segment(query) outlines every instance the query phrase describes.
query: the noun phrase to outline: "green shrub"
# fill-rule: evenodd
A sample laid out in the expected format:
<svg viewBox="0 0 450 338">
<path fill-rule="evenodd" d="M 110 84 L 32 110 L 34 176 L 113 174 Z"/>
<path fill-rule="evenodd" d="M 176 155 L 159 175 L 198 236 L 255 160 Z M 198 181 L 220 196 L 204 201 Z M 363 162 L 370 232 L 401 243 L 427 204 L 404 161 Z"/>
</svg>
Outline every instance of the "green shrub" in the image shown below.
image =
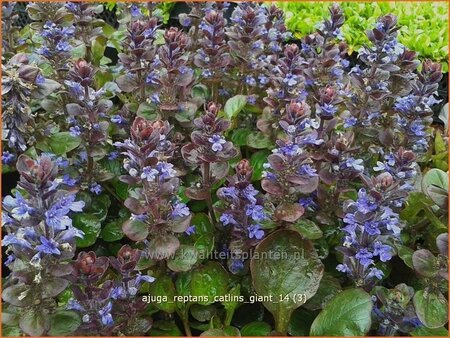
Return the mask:
<svg viewBox="0 0 450 338">
<path fill-rule="evenodd" d="M 399 41 L 410 49 L 418 52 L 420 58 L 428 58 L 443 63 L 443 71 L 448 71 L 448 3 L 424 2 L 419 3 L 403 2 L 378 2 L 370 3 L 344 2 L 340 4 L 346 16 L 346 21 L 342 29 L 343 34 L 350 47 L 350 51 L 356 51 L 364 44 L 368 42 L 365 31 L 373 26 L 379 16 L 389 13 L 395 14 L 398 18 L 399 25 L 401 26 Z M 325 2 L 316 3 L 302 2 L 281 2 L 277 4 L 286 12 L 286 24 L 297 38 L 313 32 L 315 24 L 328 14 L 329 3 Z"/>
</svg>

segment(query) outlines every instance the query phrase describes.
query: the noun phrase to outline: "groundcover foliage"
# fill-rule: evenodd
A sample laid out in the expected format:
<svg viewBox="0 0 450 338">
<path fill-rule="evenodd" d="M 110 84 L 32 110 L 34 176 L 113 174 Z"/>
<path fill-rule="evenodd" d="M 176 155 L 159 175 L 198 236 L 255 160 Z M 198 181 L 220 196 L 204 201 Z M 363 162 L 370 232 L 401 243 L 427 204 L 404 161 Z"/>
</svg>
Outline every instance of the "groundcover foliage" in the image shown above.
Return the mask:
<svg viewBox="0 0 450 338">
<path fill-rule="evenodd" d="M 418 62 L 417 55 L 397 41 L 399 27 L 396 16 L 386 13 L 377 18 L 356 58 L 350 58 L 341 30 L 347 17 L 338 5 L 331 5 L 315 32 L 298 40 L 286 29 L 283 11 L 274 5 L 251 3 L 190 3 L 175 23 L 167 13 L 171 6 L 149 3 L 29 3 L 26 10 L 32 22 L 22 28 L 17 27 L 14 3 L 3 4 L 2 102 L 4 183 L 6 187 L 2 213 L 4 258 L 3 301 L 3 331 L 5 335 L 151 335 L 259 336 L 270 335 L 447 335 L 448 238 L 447 233 L 448 175 L 446 136 L 433 122 L 433 108 L 444 103 L 437 93 L 442 76 L 440 63 L 426 59 Z M 111 26 L 100 18 L 104 11 L 112 11 L 118 20 Z"/>
</svg>

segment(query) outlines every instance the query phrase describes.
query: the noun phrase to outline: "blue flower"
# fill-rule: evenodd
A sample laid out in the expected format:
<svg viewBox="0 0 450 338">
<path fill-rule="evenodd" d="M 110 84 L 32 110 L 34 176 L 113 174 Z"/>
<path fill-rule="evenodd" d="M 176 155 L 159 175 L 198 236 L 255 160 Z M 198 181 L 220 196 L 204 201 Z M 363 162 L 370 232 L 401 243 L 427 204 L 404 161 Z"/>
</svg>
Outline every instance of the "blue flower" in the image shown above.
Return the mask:
<svg viewBox="0 0 450 338">
<path fill-rule="evenodd" d="M 231 263 L 229 268 L 231 273 L 235 274 L 241 271 L 243 268 L 244 267 L 243 260 L 239 259 L 233 259 Z"/>
<path fill-rule="evenodd" d="M 259 205 L 247 205 L 246 208 L 246 215 L 251 217 L 254 221 L 258 222 L 262 221 L 266 219 L 266 217 L 263 206 Z"/>
<path fill-rule="evenodd" d="M 156 279 L 153 277 L 149 275 L 143 275 L 139 273 L 136 278 L 135 282 L 135 286 L 139 286 L 140 284 L 140 283 L 144 282 L 151 283 L 155 281 Z"/>
<path fill-rule="evenodd" d="M 416 136 L 420 136 L 418 137 L 424 136 L 426 135 L 425 128 L 425 127 L 422 122 L 423 121 L 417 120 L 410 125 L 410 131 Z"/>
<path fill-rule="evenodd" d="M 190 212 L 189 208 L 183 203 L 179 202 L 174 205 L 174 208 L 172 212 L 172 217 L 182 217 L 189 216 Z"/>
<path fill-rule="evenodd" d="M 363 166 L 364 161 L 361 159 L 354 159 L 352 156 L 345 161 L 345 167 L 351 169 L 352 169 L 358 172 L 363 172 L 364 170 L 364 164 Z"/>
<path fill-rule="evenodd" d="M 366 214 L 370 212 L 375 211 L 378 207 L 377 203 L 371 198 L 366 193 L 365 189 L 360 189 L 358 193 L 358 200 L 356 201 L 356 205 L 358 209 L 358 211 L 364 214 Z"/>
<path fill-rule="evenodd" d="M 152 85 L 158 84 L 158 77 L 155 71 L 151 71 L 147 76 L 145 82 L 147 84 L 154 84 Z"/>
<path fill-rule="evenodd" d="M 184 27 L 187 27 L 191 25 L 192 23 L 192 21 L 190 17 L 184 13 L 179 15 L 179 20 L 180 24 Z"/>
<path fill-rule="evenodd" d="M 367 248 L 366 248 L 360 248 L 355 255 L 355 259 L 356 257 L 362 265 L 366 267 L 374 262 L 373 261 L 371 258 L 373 257 L 372 251 L 371 253 Z"/>
<path fill-rule="evenodd" d="M 394 105 L 394 108 L 399 111 L 403 113 L 407 113 L 412 111 L 413 110 L 414 110 L 417 105 L 417 101 L 415 97 L 416 96 L 410 95 L 407 96 L 398 98 L 397 99 Z"/>
<path fill-rule="evenodd" d="M 319 106 L 318 116 L 325 116 L 327 117 L 334 116 L 338 109 L 337 107 L 331 104 L 324 103 L 323 105 Z"/>
<path fill-rule="evenodd" d="M 213 75 L 212 71 L 208 69 L 204 69 L 201 74 L 203 78 L 204 77 L 207 78 L 214 76 Z"/>
<path fill-rule="evenodd" d="M 382 271 L 376 268 L 373 267 L 369 269 L 369 274 L 368 272 L 367 278 L 371 278 L 374 277 L 380 280 L 383 278 L 384 274 Z"/>
<path fill-rule="evenodd" d="M 220 190 L 221 193 L 225 198 L 236 199 L 238 198 L 238 190 L 234 187 L 225 187 Z"/>
<path fill-rule="evenodd" d="M 108 326 L 112 325 L 114 321 L 113 320 L 111 313 L 110 313 L 112 309 L 112 303 L 110 302 L 97 312 L 101 316 L 101 320 L 103 324 L 103 325 Z"/>
<path fill-rule="evenodd" d="M 69 186 L 75 186 L 77 184 L 78 180 L 73 178 L 71 178 L 69 174 L 64 174 L 63 176 L 62 183 Z"/>
<path fill-rule="evenodd" d="M 170 163 L 164 162 L 158 162 L 156 166 L 156 168 L 158 171 L 160 175 L 160 178 L 163 179 L 163 180 L 172 178 L 176 176 L 176 170 L 173 169 L 174 165 Z"/>
<path fill-rule="evenodd" d="M 111 151 L 108 156 L 108 160 L 112 161 L 118 158 L 119 156 L 119 152 L 117 151 Z"/>
<path fill-rule="evenodd" d="M 55 240 L 51 239 L 47 239 L 46 237 L 42 236 L 41 235 L 40 240 L 42 244 L 36 246 L 36 250 L 40 253 L 51 254 L 60 255 L 61 253 L 59 249 L 58 248 L 59 245 Z"/>
<path fill-rule="evenodd" d="M 8 255 L 7 259 L 4 263 L 5 266 L 8 266 L 14 262 L 16 258 L 13 254 L 9 255 Z"/>
<path fill-rule="evenodd" d="M 251 203 L 253 204 L 257 201 L 255 197 L 259 192 L 252 186 L 254 185 L 249 184 L 242 192 L 243 196 Z"/>
<path fill-rule="evenodd" d="M 383 224 L 387 229 L 391 231 L 396 235 L 400 234 L 401 228 L 400 230 L 399 224 L 400 222 L 399 215 L 392 210 L 392 209 L 388 207 L 383 207 L 383 212 L 380 218 L 381 218 Z"/>
<path fill-rule="evenodd" d="M 373 255 L 375 256 L 379 256 L 381 261 L 384 262 L 391 260 L 392 256 L 392 249 L 389 245 L 385 245 L 378 241 L 374 243 L 373 248 Z"/>
<path fill-rule="evenodd" d="M 255 78 L 249 75 L 248 74 L 245 78 L 245 81 L 247 85 L 252 86 L 256 86 L 257 82 L 256 82 Z"/>
<path fill-rule="evenodd" d="M 297 84 L 298 82 L 298 76 L 291 73 L 288 73 L 284 79 L 283 80 L 284 83 L 288 85 L 287 86 L 291 87 Z"/>
<path fill-rule="evenodd" d="M 158 170 L 155 169 L 148 166 L 143 168 L 143 171 L 140 177 L 142 178 L 140 179 L 144 179 L 150 182 L 154 182 L 159 173 Z"/>
<path fill-rule="evenodd" d="M 283 155 L 290 156 L 294 156 L 300 154 L 302 151 L 300 147 L 298 145 L 291 142 L 288 142 L 287 144 L 282 147 L 278 149 Z"/>
<path fill-rule="evenodd" d="M 265 85 L 269 83 L 269 78 L 264 75 L 259 75 L 258 78 L 259 82 L 261 85 Z"/>
<path fill-rule="evenodd" d="M 153 93 L 150 97 L 151 102 L 156 104 L 160 104 L 161 103 L 160 98 L 158 93 Z"/>
<path fill-rule="evenodd" d="M 118 125 L 122 125 L 126 123 L 126 121 L 122 116 L 118 115 L 113 115 L 111 118 L 111 122 L 112 122 Z"/>
<path fill-rule="evenodd" d="M 13 163 L 16 157 L 15 154 L 11 153 L 8 151 L 4 151 L 2 154 L 2 164 L 7 165 L 9 165 Z"/>
<path fill-rule="evenodd" d="M 142 15 L 140 8 L 135 5 L 132 5 L 130 8 L 130 10 L 131 16 L 136 17 Z"/>
<path fill-rule="evenodd" d="M 185 234 L 189 236 L 195 233 L 196 233 L 196 227 L 195 225 L 191 225 L 193 226 L 189 226 L 185 231 Z"/>
<path fill-rule="evenodd" d="M 28 241 L 23 238 L 19 238 L 14 234 L 7 234 L 2 240 L 2 246 L 16 245 L 22 248 L 26 248 L 31 249 L 31 245 Z"/>
<path fill-rule="evenodd" d="M 12 196 L 6 196 L 3 201 L 3 205 L 7 207 L 12 208 L 12 215 L 15 219 L 20 220 L 28 218 L 34 211 L 34 208 L 30 207 L 19 191 L 16 191 L 14 199 Z"/>
<path fill-rule="evenodd" d="M 318 176 L 317 172 L 318 171 L 309 164 L 304 164 L 299 167 L 298 172 L 301 175 L 305 175 L 310 177 L 314 177 Z"/>
<path fill-rule="evenodd" d="M 257 96 L 255 95 L 248 95 L 246 101 L 247 99 L 247 103 L 254 105 L 256 102 Z"/>
<path fill-rule="evenodd" d="M 352 116 L 353 117 L 346 118 L 344 121 L 344 128 L 349 128 L 355 126 L 357 123 L 357 118 L 356 118 Z"/>
<path fill-rule="evenodd" d="M 364 231 L 370 235 L 374 236 L 375 235 L 380 235 L 381 233 L 380 229 L 379 228 L 379 223 L 375 221 L 371 220 L 373 221 L 366 221 L 364 224 Z"/>
<path fill-rule="evenodd" d="M 312 197 L 308 197 L 304 198 L 300 198 L 299 203 L 301 205 L 306 209 L 308 208 L 312 208 L 313 209 L 318 208 L 318 206 L 315 202 Z"/>
<path fill-rule="evenodd" d="M 248 236 L 250 239 L 254 238 L 259 240 L 263 238 L 264 236 L 264 231 L 261 229 L 259 224 L 254 224 L 256 225 L 251 225 L 248 229 Z"/>
<path fill-rule="evenodd" d="M 82 312 L 86 311 L 84 307 L 77 301 L 73 299 L 70 299 L 67 304 L 66 309 L 69 310 L 73 310 Z"/>
<path fill-rule="evenodd" d="M 100 184 L 99 184 L 95 182 L 91 184 L 89 189 L 91 192 L 97 194 L 95 195 L 99 195 L 102 191 L 103 190 Z"/>
<path fill-rule="evenodd" d="M 237 223 L 232 215 L 228 213 L 223 213 L 220 217 L 220 222 L 221 222 L 225 225 L 233 224 L 237 224 Z"/>
<path fill-rule="evenodd" d="M 56 50 L 60 52 L 67 52 L 71 50 L 72 48 L 70 44 L 66 41 L 61 40 L 63 41 L 58 42 L 56 46 Z"/>
<path fill-rule="evenodd" d="M 55 203 L 45 212 L 46 222 L 47 225 L 57 230 L 63 230 L 72 225 L 72 220 L 66 216 L 70 211 L 81 212 L 85 204 L 83 201 L 79 201 L 75 202 L 75 194 L 70 194 L 62 197 Z"/>
<path fill-rule="evenodd" d="M 126 294 L 124 288 L 120 286 L 118 286 L 113 288 L 110 294 L 110 297 L 115 300 L 120 299 L 124 299 L 126 298 Z"/>
<path fill-rule="evenodd" d="M 344 273 L 347 273 L 351 271 L 349 267 L 345 264 L 338 264 L 336 267 L 337 270 Z"/>
<path fill-rule="evenodd" d="M 73 96 L 79 98 L 84 98 L 85 91 L 83 86 L 79 83 L 78 82 L 70 81 L 66 80 L 64 83 L 66 84 L 69 90 L 69 93 Z"/>
<path fill-rule="evenodd" d="M 227 143 L 226 142 L 226 140 L 220 135 L 216 134 L 209 138 L 208 139 L 208 140 L 211 144 L 212 142 L 212 147 L 211 147 L 214 152 L 218 152 L 223 150 L 223 144 Z"/>
</svg>

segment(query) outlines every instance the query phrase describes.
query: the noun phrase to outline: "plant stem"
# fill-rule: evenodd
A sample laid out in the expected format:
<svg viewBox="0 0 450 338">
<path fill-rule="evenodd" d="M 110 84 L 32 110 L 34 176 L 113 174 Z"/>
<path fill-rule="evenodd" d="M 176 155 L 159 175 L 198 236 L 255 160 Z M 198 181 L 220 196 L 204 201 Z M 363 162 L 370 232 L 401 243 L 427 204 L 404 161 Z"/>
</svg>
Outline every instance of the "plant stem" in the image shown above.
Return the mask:
<svg viewBox="0 0 450 338">
<path fill-rule="evenodd" d="M 213 224 L 215 227 L 217 223 L 214 211 L 212 200 L 211 192 L 210 175 L 210 163 L 204 163 L 203 166 L 203 188 L 209 190 L 208 195 L 206 200 L 211 218 Z"/>
<path fill-rule="evenodd" d="M 189 324 L 188 318 L 189 304 L 186 304 L 186 309 L 183 311 L 176 310 L 183 324 L 183 326 L 185 333 L 186 336 L 191 337 L 192 335 Z"/>
</svg>

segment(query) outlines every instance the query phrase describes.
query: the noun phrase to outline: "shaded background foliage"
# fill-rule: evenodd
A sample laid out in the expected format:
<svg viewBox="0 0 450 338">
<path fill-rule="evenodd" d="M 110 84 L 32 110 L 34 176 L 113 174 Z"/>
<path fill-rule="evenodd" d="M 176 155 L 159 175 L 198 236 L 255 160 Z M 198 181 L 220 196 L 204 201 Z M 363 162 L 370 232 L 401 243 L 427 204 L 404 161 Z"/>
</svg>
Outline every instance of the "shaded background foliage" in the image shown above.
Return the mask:
<svg viewBox="0 0 450 338">
<path fill-rule="evenodd" d="M 336 7 L 330 8 L 329 17 L 314 35 L 269 39 L 264 31 L 261 8 L 232 4 L 228 9 L 215 5 L 234 26 L 227 28 L 228 40 L 217 63 L 199 52 L 193 62 L 198 69 L 195 75 L 184 55 L 191 42 L 208 52 L 208 24 L 223 30 L 221 18 L 208 17 L 208 23 L 197 30 L 205 15 L 201 6 L 187 3 L 162 4 L 162 19 L 130 20 L 149 8 L 107 3 L 102 11 L 86 5 L 88 21 L 104 20 L 110 45 L 96 29 L 81 37 L 87 47 L 84 57 L 92 61 L 72 60 L 65 75 L 57 74 L 64 87 L 65 110 L 76 118 L 70 121 L 70 131 L 50 131 L 48 138 L 39 136 L 35 148 L 58 155 L 42 155 L 36 163 L 36 149 L 17 159 L 17 172 L 5 165 L 3 194 L 8 196 L 20 178 L 19 191 L 27 190 L 24 212 L 21 194 L 5 199 L 4 208 L 12 218 L 39 210 L 26 224 L 72 222 L 85 236 L 76 240 L 78 258 L 70 263 L 74 270 L 66 272 L 66 260 L 72 258 L 76 230 L 70 227 L 55 235 L 68 240 L 59 244 L 38 236 L 30 241 L 37 252 L 58 256 L 58 244 L 68 252 L 60 261 L 50 260 L 51 273 L 66 276 L 49 280 L 55 291 L 43 290 L 43 308 L 51 314 L 47 319 L 37 311 L 22 312 L 19 308 L 29 309 L 28 275 L 14 267 L 14 280 L 8 280 L 4 300 L 10 303 L 9 333 L 18 332 L 17 323 L 26 334 L 48 333 L 54 335 L 99 333 L 169 335 L 195 334 L 212 335 L 266 335 L 273 331 L 295 335 L 433 334 L 446 336 L 446 252 L 447 150 L 441 112 L 446 101 L 447 75 L 442 76 L 439 65 L 425 60 L 419 69 L 412 53 L 397 54 L 396 19 L 389 15 L 381 17 L 367 38 L 388 56 L 375 62 L 369 48 L 348 54 L 345 44 L 333 41 L 340 38 L 344 14 Z M 138 294 L 166 295 L 254 295 L 255 291 L 261 295 L 304 295 L 305 305 L 290 299 L 278 306 L 267 301 L 249 305 L 231 301 L 142 305 Z M 52 214 L 54 184 L 61 184 L 52 173 L 43 186 L 48 205 L 31 193 L 42 186 L 42 172 L 56 164 L 64 166 L 66 153 L 75 154 L 70 162 L 82 171 L 83 181 L 76 189 L 78 177 L 63 176 L 64 207 L 60 214 Z M 302 250 L 307 254 L 273 265 L 272 261 L 236 259 L 207 261 L 198 258 L 216 248 L 227 248 L 231 253 L 255 249 L 259 251 L 267 248 L 292 253 Z M 220 93 L 215 72 L 219 72 L 233 60 L 251 66 L 226 75 L 236 84 L 236 93 Z M 359 104 L 377 108 L 386 96 L 391 104 L 382 121 L 360 109 Z M 26 67 L 22 80 L 42 86 L 51 83 L 37 76 L 39 69 Z M 24 245 L 20 228 L 16 222 L 7 223 L 19 236 L 6 238 L 14 248 Z M 280 33 L 285 33 L 282 14 L 273 7 L 268 10 Z M 346 100 L 343 88 L 335 88 L 352 77 L 353 100 Z M 132 32 L 125 38 L 114 36 L 120 19 Z M 87 172 L 77 157 L 82 147 L 88 148 Z M 39 267 L 40 261 L 27 250 L 15 252 Z M 268 61 L 255 60 L 259 50 L 270 44 Z M 87 132 L 81 122 L 87 116 L 95 126 L 95 132 Z M 139 63 L 160 73 L 142 76 Z M 377 83 L 364 89 L 362 84 L 376 74 Z M 337 120 L 335 114 L 344 101 L 348 109 Z M 17 21 L 26 28 L 29 23 L 24 11 Z M 271 275 L 278 268 L 278 277 L 287 271 L 286 282 Z M 122 65 L 109 79 L 106 69 Z M 273 67 L 269 86 L 264 74 Z M 58 295 L 70 280 L 71 290 Z M 57 327 L 64 318 L 71 328 Z M 194 77 L 201 78 L 202 85 L 194 86 Z M 156 263 L 149 259 L 151 253 L 159 255 Z M 138 46 L 143 40 L 146 44 L 144 54 Z M 264 42 L 249 48 L 253 39 Z M 324 8 L 319 7 L 320 18 L 326 17 Z M 56 304 L 68 307 L 54 312 Z M 395 125 L 395 130 L 382 129 L 387 125 Z M 88 108 L 87 102 L 92 102 L 95 114 Z M 336 315 L 339 310 L 347 313 L 341 318 Z M 235 160 L 237 153 L 248 160 Z M 164 185 L 154 185 L 156 176 Z M 52 111 L 48 100 L 42 105 Z M 308 89 L 315 93 L 307 98 Z"/>
</svg>

